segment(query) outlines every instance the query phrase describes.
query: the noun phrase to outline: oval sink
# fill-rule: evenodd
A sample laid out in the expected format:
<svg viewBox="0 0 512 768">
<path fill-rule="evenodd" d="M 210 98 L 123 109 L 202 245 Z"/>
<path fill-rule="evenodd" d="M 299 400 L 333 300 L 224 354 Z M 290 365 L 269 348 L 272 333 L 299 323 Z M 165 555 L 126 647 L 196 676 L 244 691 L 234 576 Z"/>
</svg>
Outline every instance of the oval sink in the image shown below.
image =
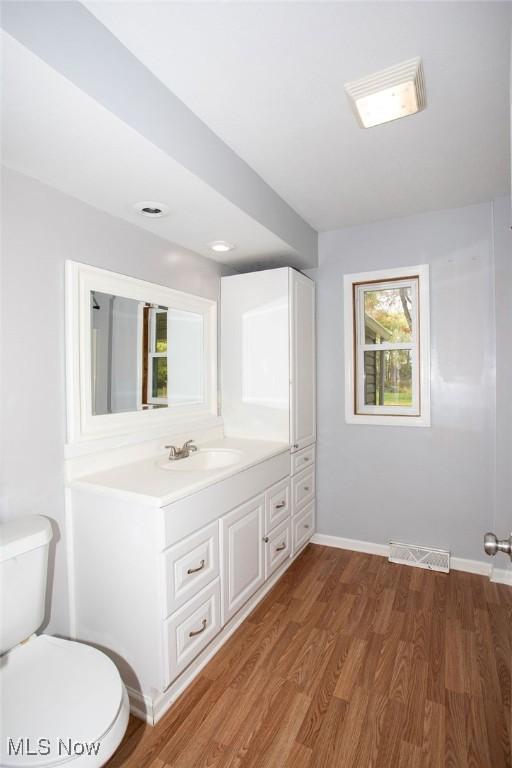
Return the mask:
<svg viewBox="0 0 512 768">
<path fill-rule="evenodd" d="M 158 467 L 165 470 L 190 472 L 211 471 L 232 466 L 240 462 L 242 454 L 238 451 L 231 449 L 203 449 L 191 454 L 188 458 L 171 461 L 164 459 L 157 462 Z"/>
</svg>

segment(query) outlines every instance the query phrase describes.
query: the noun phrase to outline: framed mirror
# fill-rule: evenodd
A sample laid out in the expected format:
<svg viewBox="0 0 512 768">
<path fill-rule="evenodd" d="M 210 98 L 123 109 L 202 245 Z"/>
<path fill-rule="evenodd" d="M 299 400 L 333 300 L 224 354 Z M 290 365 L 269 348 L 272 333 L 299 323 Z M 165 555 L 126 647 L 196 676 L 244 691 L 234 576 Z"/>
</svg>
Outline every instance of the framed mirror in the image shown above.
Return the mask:
<svg viewBox="0 0 512 768">
<path fill-rule="evenodd" d="M 66 265 L 66 311 L 68 438 L 70 443 L 97 437 L 104 437 L 162 426 L 176 428 L 217 415 L 216 346 L 216 302 L 130 277 L 70 261 Z"/>
</svg>

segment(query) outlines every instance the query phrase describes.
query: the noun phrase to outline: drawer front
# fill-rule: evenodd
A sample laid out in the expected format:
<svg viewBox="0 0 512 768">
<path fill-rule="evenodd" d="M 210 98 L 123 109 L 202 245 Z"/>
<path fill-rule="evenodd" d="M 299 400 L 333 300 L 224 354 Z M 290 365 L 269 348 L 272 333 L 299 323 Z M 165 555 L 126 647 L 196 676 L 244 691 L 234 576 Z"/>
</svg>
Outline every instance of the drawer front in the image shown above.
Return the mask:
<svg viewBox="0 0 512 768">
<path fill-rule="evenodd" d="M 279 524 L 288 518 L 291 512 L 291 486 L 288 478 L 267 490 L 265 496 L 265 529 L 268 534 L 271 531 Z"/>
<path fill-rule="evenodd" d="M 291 459 L 292 474 L 293 476 L 307 467 L 314 467 L 315 461 L 315 444 L 301 450 L 296 453 L 292 454 Z"/>
<path fill-rule="evenodd" d="M 165 577 L 165 616 L 168 616 L 197 594 L 202 589 L 219 576 L 219 553 L 218 524 L 214 523 L 195 533 L 163 553 Z"/>
<path fill-rule="evenodd" d="M 268 579 L 273 572 L 286 560 L 290 557 L 292 548 L 291 535 L 291 528 L 290 519 L 283 524 L 279 526 L 266 537 L 265 546 L 265 578 Z"/>
<path fill-rule="evenodd" d="M 166 687 L 175 679 L 206 646 L 221 629 L 220 604 L 220 589 L 219 580 L 216 580 L 165 622 L 166 658 Z"/>
<path fill-rule="evenodd" d="M 300 550 L 304 546 L 314 533 L 315 525 L 315 505 L 313 501 L 298 515 L 292 520 L 293 534 L 293 550 L 294 554 Z"/>
<path fill-rule="evenodd" d="M 292 479 L 293 499 L 293 514 L 296 514 L 315 498 L 315 471 L 314 467 L 311 467 L 294 476 Z"/>
</svg>

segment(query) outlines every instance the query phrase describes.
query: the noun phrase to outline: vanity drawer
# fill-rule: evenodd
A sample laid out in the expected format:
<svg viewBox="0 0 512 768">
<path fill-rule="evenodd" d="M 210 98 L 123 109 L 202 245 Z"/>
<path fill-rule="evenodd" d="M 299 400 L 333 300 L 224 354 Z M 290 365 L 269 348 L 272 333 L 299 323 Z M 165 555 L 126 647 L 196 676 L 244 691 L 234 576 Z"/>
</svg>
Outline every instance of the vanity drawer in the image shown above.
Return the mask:
<svg viewBox="0 0 512 768">
<path fill-rule="evenodd" d="M 291 469 L 292 475 L 296 474 L 307 467 L 314 466 L 315 460 L 315 445 L 311 445 L 291 455 Z"/>
<path fill-rule="evenodd" d="M 164 617 L 169 615 L 182 605 L 193 597 L 202 589 L 219 575 L 219 547 L 218 526 L 216 522 L 198 531 L 164 552 L 165 596 Z"/>
<path fill-rule="evenodd" d="M 304 506 L 314 499 L 315 495 L 315 471 L 314 466 L 304 470 L 292 478 L 293 512 L 293 514 L 297 514 Z"/>
<path fill-rule="evenodd" d="M 291 487 L 289 479 L 279 482 L 266 491 L 265 498 L 265 529 L 267 533 L 274 529 L 278 524 L 282 522 L 290 515 L 291 509 Z"/>
<path fill-rule="evenodd" d="M 268 579 L 273 572 L 286 560 L 290 557 L 292 545 L 291 538 L 291 525 L 289 520 L 273 530 L 266 538 L 265 545 L 265 578 Z"/>
<path fill-rule="evenodd" d="M 183 672 L 190 663 L 208 644 L 221 629 L 220 598 L 220 587 L 218 579 L 178 611 L 165 621 L 164 630 L 166 646 L 166 659 L 165 682 L 166 687 Z"/>
<path fill-rule="evenodd" d="M 293 551 L 295 555 L 306 543 L 311 537 L 314 532 L 315 522 L 315 505 L 313 501 L 298 515 L 292 520 L 293 534 Z"/>
</svg>

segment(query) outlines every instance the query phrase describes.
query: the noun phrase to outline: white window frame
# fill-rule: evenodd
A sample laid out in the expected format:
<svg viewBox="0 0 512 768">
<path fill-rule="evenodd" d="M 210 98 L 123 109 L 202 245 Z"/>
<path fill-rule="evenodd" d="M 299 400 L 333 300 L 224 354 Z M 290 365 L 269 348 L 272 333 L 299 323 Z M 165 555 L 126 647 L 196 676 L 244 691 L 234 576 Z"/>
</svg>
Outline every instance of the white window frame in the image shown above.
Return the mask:
<svg viewBox="0 0 512 768">
<path fill-rule="evenodd" d="M 429 265 L 417 266 L 344 275 L 344 326 L 345 348 L 345 422 L 352 424 L 369 424 L 382 426 L 430 427 L 430 328 L 429 296 Z M 378 290 L 393 287 L 403 287 L 411 285 L 413 289 L 413 304 L 412 308 L 413 336 L 412 343 L 392 343 L 366 344 L 365 337 L 364 304 L 361 298 L 366 289 Z M 404 406 L 364 405 L 364 351 L 384 351 L 395 349 L 408 349 L 411 353 L 413 388 L 413 402 L 411 407 Z"/>
<path fill-rule="evenodd" d="M 154 435 L 204 429 L 220 424 L 217 412 L 217 302 L 170 288 L 69 260 L 66 264 L 66 346 L 67 456 L 101 450 L 100 440 L 126 436 L 126 440 L 137 439 L 149 439 Z M 131 412 L 96 415 L 92 412 L 90 295 L 92 291 L 121 296 L 143 302 L 199 314 L 203 316 L 203 395 L 200 402 L 169 404 L 168 408 L 143 409 Z M 170 314 L 168 312 L 168 339 Z"/>
<path fill-rule="evenodd" d="M 168 352 L 156 352 L 156 317 L 158 313 L 167 313 L 168 309 L 150 308 L 150 315 L 149 344 L 150 348 L 148 352 L 148 362 L 147 385 L 148 391 L 147 400 L 148 404 L 168 404 L 168 398 L 158 397 L 153 397 L 148 393 L 152 393 L 153 389 L 153 358 L 168 358 Z"/>
</svg>

